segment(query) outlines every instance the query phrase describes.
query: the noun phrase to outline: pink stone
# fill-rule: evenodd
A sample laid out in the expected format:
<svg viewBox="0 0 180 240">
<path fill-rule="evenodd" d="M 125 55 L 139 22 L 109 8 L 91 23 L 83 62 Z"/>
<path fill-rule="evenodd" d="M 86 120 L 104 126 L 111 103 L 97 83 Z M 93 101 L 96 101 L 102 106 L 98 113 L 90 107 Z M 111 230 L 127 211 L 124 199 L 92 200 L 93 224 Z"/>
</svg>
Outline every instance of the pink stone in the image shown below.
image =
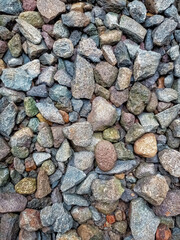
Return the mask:
<svg viewBox="0 0 180 240">
<path fill-rule="evenodd" d="M 47 32 L 43 32 L 41 33 L 48 48 L 51 49 L 53 48 L 54 41 L 49 35 Z"/>
<path fill-rule="evenodd" d="M 23 0 L 23 7 L 24 11 L 34 11 L 35 10 L 37 6 L 37 2 L 34 0 Z"/>
<path fill-rule="evenodd" d="M 1 40 L 0 41 L 0 54 L 3 53 L 5 53 L 8 47 L 6 42 Z"/>
</svg>

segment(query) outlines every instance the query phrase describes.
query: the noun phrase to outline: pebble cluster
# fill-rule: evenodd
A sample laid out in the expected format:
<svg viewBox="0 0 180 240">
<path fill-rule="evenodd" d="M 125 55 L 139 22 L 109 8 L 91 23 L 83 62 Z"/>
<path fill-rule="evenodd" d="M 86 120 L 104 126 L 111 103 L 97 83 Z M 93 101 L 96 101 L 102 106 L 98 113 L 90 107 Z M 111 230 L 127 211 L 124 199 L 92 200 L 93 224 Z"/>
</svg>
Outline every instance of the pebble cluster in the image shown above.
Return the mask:
<svg viewBox="0 0 180 240">
<path fill-rule="evenodd" d="M 81 1 L 67 0 L 0 0 L 0 240 L 7 240 L 171 240 L 180 240 L 180 95 L 180 14 L 180 2 L 173 0 L 94 0 Z"/>
</svg>

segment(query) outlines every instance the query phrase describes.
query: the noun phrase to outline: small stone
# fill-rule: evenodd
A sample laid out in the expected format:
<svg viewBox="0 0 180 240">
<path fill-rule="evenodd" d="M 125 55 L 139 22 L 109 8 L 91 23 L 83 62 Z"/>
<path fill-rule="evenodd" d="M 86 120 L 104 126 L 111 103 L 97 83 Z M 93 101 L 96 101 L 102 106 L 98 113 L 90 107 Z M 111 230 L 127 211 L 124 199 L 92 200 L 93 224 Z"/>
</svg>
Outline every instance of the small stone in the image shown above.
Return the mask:
<svg viewBox="0 0 180 240">
<path fill-rule="evenodd" d="M 159 216 L 165 216 L 167 217 L 172 216 L 176 216 L 180 214 L 180 209 L 179 205 L 180 197 L 180 192 L 177 188 L 177 190 L 171 190 L 168 192 L 166 197 L 160 206 L 158 206 L 154 207 L 155 214 Z"/>
<path fill-rule="evenodd" d="M 50 0 L 46 1 L 46 3 L 43 2 L 43 0 L 38 0 L 37 2 L 37 6 L 38 10 L 42 16 L 43 16 L 46 21 L 47 22 L 51 21 L 53 19 L 58 15 L 66 11 L 65 5 L 62 1 L 58 0 L 52 0 L 54 1 Z"/>
<path fill-rule="evenodd" d="M 56 160 L 61 162 L 65 162 L 71 157 L 72 153 L 72 151 L 68 141 L 65 139 L 58 150 L 56 156 Z"/>
<path fill-rule="evenodd" d="M 39 12 L 33 11 L 25 11 L 27 12 L 22 12 L 19 16 L 18 18 L 23 20 L 30 24 L 36 28 L 41 28 L 43 26 L 44 22 Z"/>
<path fill-rule="evenodd" d="M 150 100 L 146 107 L 147 112 L 154 112 L 156 109 L 158 105 L 158 100 L 155 92 L 153 92 L 152 91 Z"/>
<path fill-rule="evenodd" d="M 148 163 L 144 162 L 142 163 L 137 167 L 136 172 L 135 174 L 137 178 L 142 179 L 140 178 L 146 177 L 151 175 L 155 175 L 156 173 L 155 165 L 152 163 Z"/>
<path fill-rule="evenodd" d="M 148 10 L 152 13 L 160 13 L 167 9 L 174 1 L 175 0 L 162 0 L 160 1 L 156 0 L 154 1 L 150 0 L 145 0 L 145 4 Z"/>
<path fill-rule="evenodd" d="M 95 84 L 95 91 L 94 91 L 97 97 L 98 96 L 99 96 L 106 99 L 107 101 L 109 99 L 110 95 L 109 91 L 105 88 L 98 84 Z"/>
<path fill-rule="evenodd" d="M 116 66 L 117 61 L 113 51 L 113 48 L 109 45 L 103 45 L 102 48 L 102 52 L 104 57 L 107 62 L 114 66 L 115 64 Z"/>
<path fill-rule="evenodd" d="M 157 175 L 145 177 L 139 180 L 138 181 L 135 186 L 134 190 L 135 192 L 146 200 L 153 205 L 155 205 L 156 206 L 161 204 L 166 197 L 169 187 L 164 176 L 157 174 Z"/>
<path fill-rule="evenodd" d="M 61 15 L 62 19 L 62 20 L 65 25 L 69 27 L 86 27 L 90 22 L 90 20 L 88 16 L 87 16 L 83 13 L 76 11 L 70 11 L 69 13 Z"/>
<path fill-rule="evenodd" d="M 179 47 L 180 46 L 176 45 L 172 47 L 167 51 L 168 55 L 172 58 L 170 59 L 174 61 L 179 55 Z"/>
<path fill-rule="evenodd" d="M 40 129 L 37 137 L 37 141 L 40 145 L 41 147 L 50 148 L 52 147 L 54 143 L 53 142 L 53 138 L 52 134 L 51 129 L 47 124 L 48 123 L 40 123 L 42 124 L 38 124 L 40 125 L 38 126 L 42 128 Z"/>
<path fill-rule="evenodd" d="M 150 132 L 154 131 L 158 128 L 159 124 L 156 119 L 154 114 L 152 113 L 143 113 L 145 112 L 141 113 L 138 117 L 139 120 L 142 126 L 145 130 L 146 132 Z"/>
<path fill-rule="evenodd" d="M 94 80 L 94 76 L 93 69 L 91 65 L 88 61 L 81 57 L 82 56 L 77 55 L 76 61 L 75 64 L 75 73 L 74 78 L 71 84 L 71 89 L 73 97 L 78 99 L 82 98 L 91 99 L 94 91 L 95 84 Z"/>
<path fill-rule="evenodd" d="M 102 131 L 108 127 L 113 125 L 115 122 L 117 118 L 117 116 L 116 109 L 108 102 L 103 98 L 101 97 L 96 97 L 93 101 L 92 106 L 92 110 L 88 116 L 88 121 L 92 124 L 93 130 L 94 131 Z"/>
<path fill-rule="evenodd" d="M 127 131 L 129 130 L 129 128 L 133 126 L 135 122 L 135 118 L 133 114 L 123 111 L 122 110 L 120 124 L 121 124 L 123 128 Z"/>
<path fill-rule="evenodd" d="M 106 27 L 110 29 L 115 29 L 118 25 L 118 14 L 111 12 L 110 12 L 106 14 L 104 22 Z"/>
<path fill-rule="evenodd" d="M 78 187 L 76 193 L 81 195 L 86 194 L 90 194 L 91 192 L 91 185 L 94 179 L 97 179 L 98 177 L 97 173 L 93 172 L 90 172 L 86 178 Z"/>
<path fill-rule="evenodd" d="M 40 212 L 36 210 L 32 209 L 28 209 L 28 208 L 26 209 L 22 212 L 21 212 L 19 220 L 19 224 L 20 228 L 21 228 L 27 231 L 31 232 L 36 231 L 42 228 L 40 217 Z"/>
<path fill-rule="evenodd" d="M 28 158 L 26 158 L 25 161 L 25 169 L 28 173 L 29 172 L 33 170 L 37 170 L 35 169 L 37 168 L 35 163 L 33 159 L 30 157 Z"/>
<path fill-rule="evenodd" d="M 75 205 L 78 206 L 88 206 L 89 204 L 87 200 L 81 196 L 75 194 L 63 193 L 63 197 L 65 204 L 67 204 L 69 206 Z"/>
<path fill-rule="evenodd" d="M 157 96 L 159 101 L 168 102 L 170 102 L 176 100 L 178 98 L 178 94 L 176 90 L 169 88 L 166 88 L 162 89 L 157 89 L 156 92 Z"/>
<path fill-rule="evenodd" d="M 75 221 L 76 221 L 80 224 L 81 224 L 91 219 L 92 215 L 92 214 L 88 207 L 74 207 L 71 212 L 71 214 Z"/>
<path fill-rule="evenodd" d="M 44 162 L 43 163 L 41 167 L 44 171 L 45 169 L 45 171 L 49 177 L 51 175 L 55 172 L 55 168 L 56 170 L 54 163 L 50 160 L 48 160 Z"/>
<path fill-rule="evenodd" d="M 21 43 L 21 39 L 19 34 L 15 34 L 12 38 L 8 43 L 8 47 L 13 57 L 17 58 L 21 55 L 22 49 Z"/>
<path fill-rule="evenodd" d="M 121 234 L 125 234 L 128 226 L 127 223 L 127 221 L 119 221 L 121 222 L 117 222 L 113 224 L 113 228 Z"/>
<path fill-rule="evenodd" d="M 57 21 L 54 25 L 53 31 L 53 35 L 54 35 L 56 39 L 63 38 L 68 38 L 70 34 L 69 30 L 68 29 L 62 22 L 62 20 Z"/>
<path fill-rule="evenodd" d="M 129 90 L 127 89 L 126 89 L 122 91 L 117 91 L 113 85 L 110 89 L 110 100 L 117 108 L 121 106 L 123 106 L 121 105 L 128 101 L 129 94 Z"/>
<path fill-rule="evenodd" d="M 17 146 L 20 147 L 24 146 L 28 148 L 30 147 L 31 141 L 32 136 L 33 138 L 33 133 L 31 129 L 29 127 L 26 127 L 22 128 L 15 132 L 13 136 L 11 137 L 10 141 L 11 147 Z"/>
<path fill-rule="evenodd" d="M 113 144 L 107 141 L 103 140 L 98 143 L 97 144 L 95 148 L 95 155 L 96 161 L 98 165 L 99 168 L 103 171 L 107 171 L 111 170 L 114 166 L 117 159 L 117 155 L 114 147 Z"/>
<path fill-rule="evenodd" d="M 172 130 L 173 134 L 173 136 L 179 138 L 180 136 L 180 119 L 176 119 L 171 123 L 170 128 Z"/>
<path fill-rule="evenodd" d="M 36 190 L 36 179 L 34 178 L 27 177 L 25 178 L 24 178 L 19 182 L 15 185 L 15 189 L 17 193 L 22 194 L 33 194 Z"/>
<path fill-rule="evenodd" d="M 136 123 L 132 125 L 129 129 L 125 137 L 125 141 L 128 143 L 132 143 L 142 136 L 145 132 L 145 129 L 138 123 Z"/>
<path fill-rule="evenodd" d="M 117 90 L 123 90 L 129 87 L 131 79 L 132 73 L 132 72 L 129 68 L 123 67 L 122 66 L 119 70 L 119 71 L 115 87 L 116 87 Z"/>
<path fill-rule="evenodd" d="M 165 225 L 164 224 L 160 224 L 157 230 L 156 235 L 156 239 L 159 240 L 170 240 L 171 238 L 171 232 L 169 228 Z"/>
<path fill-rule="evenodd" d="M 114 50 L 115 55 L 117 60 L 117 63 L 118 67 L 127 67 L 132 65 L 132 62 L 131 62 L 129 54 L 126 46 L 124 42 L 122 41 L 120 41 L 116 46 Z"/>
<path fill-rule="evenodd" d="M 84 179 L 85 179 L 86 175 L 84 172 L 74 167 L 70 166 L 69 165 L 66 171 L 65 175 L 62 181 L 61 190 L 62 192 L 66 191 L 71 188 L 78 184 Z"/>
<path fill-rule="evenodd" d="M 117 142 L 120 138 L 120 134 L 118 130 L 112 127 L 110 128 L 108 128 L 103 131 L 103 138 L 108 141 L 113 142 Z"/>
<path fill-rule="evenodd" d="M 33 154 L 33 158 L 37 166 L 39 166 L 46 160 L 50 159 L 51 157 L 52 156 L 48 153 L 40 152 L 34 152 Z"/>
<path fill-rule="evenodd" d="M 24 105 L 26 113 L 27 116 L 31 117 L 35 116 L 38 112 L 38 110 L 36 106 L 36 103 L 32 97 L 26 97 L 24 100 Z"/>
<path fill-rule="evenodd" d="M 15 170 L 21 174 L 23 174 L 23 173 L 25 169 L 24 163 L 18 158 L 16 156 L 14 159 L 14 162 L 13 162 Z"/>
<path fill-rule="evenodd" d="M 128 4 L 129 11 L 132 18 L 139 23 L 143 23 L 145 21 L 146 17 L 146 13 L 147 11 L 145 6 L 142 2 L 135 0 L 134 1 Z"/>
<path fill-rule="evenodd" d="M 122 15 L 120 21 L 120 29 L 126 34 L 133 40 L 134 40 L 139 43 L 143 41 L 145 37 L 147 30 L 141 25 L 133 19 L 125 15 Z"/>
<path fill-rule="evenodd" d="M 23 0 L 23 9 L 26 11 L 34 11 L 36 9 L 37 5 L 37 4 L 36 0 Z"/>
<path fill-rule="evenodd" d="M 72 43 L 71 40 L 70 40 L 66 38 L 61 38 L 63 39 L 58 39 L 58 40 L 54 42 L 53 49 L 53 50 L 56 55 L 56 56 L 64 58 L 68 58 L 72 56 L 74 52 L 74 48 Z"/>
<path fill-rule="evenodd" d="M 26 239 L 31 240 L 38 238 L 37 237 L 37 233 L 35 232 L 29 232 L 23 229 L 21 229 L 19 233 L 19 240 L 28 240 Z"/>
<path fill-rule="evenodd" d="M 63 69 L 59 69 L 61 70 L 58 70 L 54 76 L 54 78 L 59 84 L 64 86 L 69 87 L 71 86 L 71 80 L 72 80 L 69 74 L 67 74 L 67 72 Z"/>
<path fill-rule="evenodd" d="M 64 234 L 63 235 L 58 233 L 56 237 L 56 240 L 72 240 L 70 239 L 77 240 L 81 240 L 80 237 L 79 238 L 76 232 L 76 230 L 71 230 L 66 233 Z"/>
<path fill-rule="evenodd" d="M 117 0 L 119 1 L 113 0 L 97 0 L 97 3 L 105 9 L 106 9 L 107 13 L 108 11 L 111 12 L 111 11 L 114 12 L 120 13 L 120 11 L 126 7 L 126 0 Z"/>
<path fill-rule="evenodd" d="M 155 215 L 153 211 L 147 206 L 145 201 L 141 198 L 138 198 L 134 200 L 133 199 L 130 205 L 130 226 L 132 233 L 133 236 L 135 240 L 141 240 L 145 239 L 150 240 L 154 239 L 157 228 L 160 222 L 159 218 Z"/>
<path fill-rule="evenodd" d="M 101 46 L 106 45 L 114 45 L 120 41 L 121 40 L 122 32 L 118 30 L 110 30 L 112 31 L 107 31 L 102 33 L 100 36 L 100 42 Z"/>
<path fill-rule="evenodd" d="M 130 160 L 135 158 L 135 157 L 132 151 L 126 148 L 124 143 L 122 142 L 117 142 L 119 143 L 115 143 L 114 146 L 117 154 L 117 158 L 119 159 L 126 160 Z"/>
<path fill-rule="evenodd" d="M 81 152 L 76 152 L 74 153 L 74 157 L 73 159 L 75 167 L 83 171 L 88 169 L 92 167 L 93 166 L 94 158 L 94 154 L 93 152 L 83 151 L 79 151 Z"/>
<path fill-rule="evenodd" d="M 134 75 L 135 81 L 143 80 L 144 79 L 150 77 L 154 75 L 158 67 L 161 57 L 162 56 L 158 53 L 152 51 L 148 51 L 142 50 L 140 51 L 139 51 L 134 63 Z"/>
<path fill-rule="evenodd" d="M 50 193 L 51 193 L 51 189 L 48 176 L 45 170 L 41 168 L 38 174 L 37 181 L 37 190 L 35 194 L 35 197 L 38 198 L 42 198 L 46 196 Z"/>
<path fill-rule="evenodd" d="M 157 142 L 154 134 L 152 133 L 148 133 L 146 134 L 145 134 L 140 138 L 137 140 L 136 141 L 134 145 L 134 149 L 135 153 L 143 157 L 150 158 L 155 156 L 157 152 Z"/>
<path fill-rule="evenodd" d="M 82 224 L 78 227 L 77 231 L 79 235 L 82 240 L 89 240 L 95 238 L 93 239 L 97 239 L 102 240 L 103 238 L 103 234 L 101 230 L 99 230 L 99 228 L 95 226 L 88 224 Z"/>
<path fill-rule="evenodd" d="M 2 161 L 10 152 L 10 148 L 6 141 L 4 139 L 0 137 L 0 161 Z"/>
<path fill-rule="evenodd" d="M 176 177 L 180 177 L 180 153 L 177 151 L 173 149 L 165 149 L 160 152 L 159 152 L 158 156 L 161 163 L 164 169 L 168 172 L 173 176 Z"/>
<path fill-rule="evenodd" d="M 87 122 L 83 122 L 75 123 L 70 126 L 64 128 L 63 131 L 64 134 L 68 139 L 73 141 L 73 142 L 76 146 L 85 147 L 89 146 L 91 144 L 93 132 L 92 127 L 90 123 L 86 121 Z"/>
</svg>

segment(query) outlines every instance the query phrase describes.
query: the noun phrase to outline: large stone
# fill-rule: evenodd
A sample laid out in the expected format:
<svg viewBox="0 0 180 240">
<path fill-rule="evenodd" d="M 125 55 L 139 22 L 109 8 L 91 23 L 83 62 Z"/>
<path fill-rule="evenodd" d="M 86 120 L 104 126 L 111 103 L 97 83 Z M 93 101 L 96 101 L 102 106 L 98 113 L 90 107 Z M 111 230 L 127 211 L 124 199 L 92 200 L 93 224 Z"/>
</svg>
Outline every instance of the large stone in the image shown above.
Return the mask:
<svg viewBox="0 0 180 240">
<path fill-rule="evenodd" d="M 146 17 L 146 13 L 147 11 L 145 6 L 142 2 L 135 0 L 134 1 L 128 4 L 129 11 L 132 18 L 139 23 L 143 23 L 145 21 Z"/>
<path fill-rule="evenodd" d="M 147 30 L 140 24 L 133 19 L 125 15 L 122 15 L 120 21 L 120 29 L 126 34 L 133 40 L 139 43 L 143 41 L 147 32 Z"/>
<path fill-rule="evenodd" d="M 78 99 L 82 98 L 91 99 L 94 91 L 95 85 L 93 69 L 90 63 L 82 57 L 78 55 L 76 59 L 75 66 L 75 73 L 73 81 L 71 83 L 71 89 L 73 97 Z"/>
<path fill-rule="evenodd" d="M 21 12 L 23 11 L 22 5 L 20 0 L 11 0 L 3 1 L 5 0 L 0 0 L 0 6 L 1 12 L 7 13 L 8 14 L 17 15 Z"/>
<path fill-rule="evenodd" d="M 157 89 L 156 92 L 157 96 L 159 101 L 166 102 L 170 102 L 176 100 L 178 97 L 178 92 L 175 90 L 171 88 L 166 88 L 162 89 Z"/>
<path fill-rule="evenodd" d="M 115 202 L 115 201 L 119 200 L 121 196 L 124 191 L 124 189 L 122 188 L 120 180 L 113 178 L 114 179 L 107 180 L 95 179 L 92 183 L 91 187 L 93 194 L 94 197 L 96 201 L 101 201 L 107 203 Z"/>
<path fill-rule="evenodd" d="M 62 17 L 63 24 L 64 24 L 69 27 L 86 27 L 90 22 L 90 21 L 89 17 L 84 14 L 84 13 L 77 11 L 70 11 L 69 13 L 65 14 L 64 14 L 60 17 Z"/>
<path fill-rule="evenodd" d="M 157 174 L 157 175 L 145 177 L 139 180 L 138 181 L 135 186 L 134 189 L 135 192 L 146 200 L 153 205 L 155 205 L 156 206 L 161 204 L 166 197 L 169 187 L 164 176 Z"/>
<path fill-rule="evenodd" d="M 145 0 L 145 4 L 148 10 L 152 13 L 160 13 L 167 9 L 173 2 L 174 4 L 174 0 Z"/>
<path fill-rule="evenodd" d="M 25 127 L 21 129 L 20 129 L 14 133 L 15 134 L 11 137 L 10 141 L 11 147 L 17 146 L 20 147 L 26 146 L 25 147 L 29 148 L 31 143 L 31 138 L 33 137 L 33 133 L 31 129 L 29 127 Z"/>
<path fill-rule="evenodd" d="M 134 75 L 135 81 L 137 81 L 145 79 L 154 75 L 158 67 L 161 57 L 162 56 L 158 53 L 150 51 L 140 50 L 135 60 L 134 65 Z"/>
<path fill-rule="evenodd" d="M 39 12 L 33 11 L 26 11 L 22 13 L 19 16 L 20 19 L 22 19 L 28 23 L 32 25 L 36 28 L 41 28 L 43 26 L 44 22 Z"/>
<path fill-rule="evenodd" d="M 38 0 L 37 3 L 37 7 L 40 13 L 44 18 L 46 21 L 47 22 L 51 21 L 53 19 L 58 15 L 61 13 L 65 12 L 66 10 L 65 5 L 62 1 L 58 0 L 48 0 L 45 2 L 42 0 Z"/>
<path fill-rule="evenodd" d="M 16 212 L 20 212 L 24 210 L 26 206 L 27 202 L 27 198 L 17 193 L 0 193 L 0 213 Z"/>
<path fill-rule="evenodd" d="M 91 144 L 93 132 L 92 127 L 90 123 L 86 121 L 87 122 L 81 122 L 75 123 L 70 126 L 64 128 L 63 131 L 63 132 L 65 136 L 66 137 L 73 142 L 76 146 L 85 147 L 89 146 Z"/>
<path fill-rule="evenodd" d="M 4 96 L 5 97 L 11 102 L 11 101 L 14 102 L 14 103 L 23 101 L 25 97 L 25 94 L 22 92 L 15 91 L 4 87 L 1 87 L 0 90 L 0 95 Z"/>
<path fill-rule="evenodd" d="M 160 222 L 160 220 L 146 204 L 146 203 L 142 198 L 138 198 L 138 199 L 133 200 L 130 205 L 130 226 L 134 240 L 145 240 L 143 239 L 150 240 L 154 240 L 155 238 L 155 234 L 158 226 Z"/>
<path fill-rule="evenodd" d="M 74 165 L 77 168 L 83 171 L 90 169 L 93 165 L 94 161 L 94 153 L 89 151 L 82 151 L 78 152 L 75 152 L 74 155 L 73 159 Z"/>
<path fill-rule="evenodd" d="M 173 176 L 176 177 L 180 177 L 180 155 L 179 151 L 172 149 L 165 149 L 160 152 L 159 152 L 158 156 L 161 164 L 162 164 L 163 168 Z"/>
<path fill-rule="evenodd" d="M 92 125 L 94 131 L 102 131 L 108 127 L 113 125 L 116 121 L 117 117 L 116 109 L 108 102 L 103 98 L 101 97 L 96 97 L 93 101 L 92 106 L 92 110 L 88 116 L 88 120 Z"/>
<path fill-rule="evenodd" d="M 80 224 L 81 224 L 91 219 L 92 215 L 92 214 L 88 207 L 74 207 L 71 212 L 72 215 L 75 221 L 76 221 Z"/>
</svg>

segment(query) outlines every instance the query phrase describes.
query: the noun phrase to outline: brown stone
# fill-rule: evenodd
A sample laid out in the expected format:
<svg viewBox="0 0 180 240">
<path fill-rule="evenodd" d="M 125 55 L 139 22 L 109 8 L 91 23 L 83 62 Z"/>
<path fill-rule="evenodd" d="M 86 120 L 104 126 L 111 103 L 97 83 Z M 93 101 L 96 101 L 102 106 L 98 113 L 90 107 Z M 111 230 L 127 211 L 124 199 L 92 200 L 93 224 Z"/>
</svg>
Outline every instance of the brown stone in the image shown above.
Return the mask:
<svg viewBox="0 0 180 240">
<path fill-rule="evenodd" d="M 33 159 L 34 158 L 29 157 L 25 159 L 25 168 L 27 172 L 29 172 L 36 169 L 37 168 L 35 163 Z"/>
<path fill-rule="evenodd" d="M 129 91 L 130 90 L 126 89 L 122 91 L 117 91 L 113 85 L 110 89 L 110 100 L 116 107 L 120 107 L 123 103 L 127 102 L 129 95 Z"/>
<path fill-rule="evenodd" d="M 64 112 L 66 111 L 60 110 L 59 111 L 62 116 L 65 123 L 68 123 L 69 121 L 69 117 L 68 113 Z"/>
<path fill-rule="evenodd" d="M 83 7 L 84 9 L 85 3 L 83 2 L 80 2 L 72 4 L 71 9 L 71 11 L 78 11 L 83 12 Z"/>
<path fill-rule="evenodd" d="M 98 165 L 99 168 L 103 171 L 107 171 L 111 170 L 114 166 L 117 159 L 117 154 L 113 145 L 111 142 L 104 140 L 102 140 L 96 145 L 95 150 L 95 155 L 96 161 Z"/>
<path fill-rule="evenodd" d="M 122 111 L 120 123 L 126 131 L 130 129 L 129 128 L 133 126 L 135 122 L 135 116 L 133 114 L 123 111 Z"/>
<path fill-rule="evenodd" d="M 25 209 L 22 213 L 21 211 L 19 222 L 20 229 L 21 228 L 25 230 L 30 232 L 35 231 L 36 231 L 42 228 L 40 217 L 40 212 L 36 210 L 32 209 L 27 209 L 29 208 Z"/>
<path fill-rule="evenodd" d="M 121 40 L 122 32 L 118 30 L 110 30 L 112 31 L 107 31 L 101 34 L 100 37 L 100 41 L 101 45 L 114 45 L 120 41 Z"/>
<path fill-rule="evenodd" d="M 0 138 L 0 161 L 4 159 L 10 152 L 10 148 L 6 142 L 3 138 Z"/>
<path fill-rule="evenodd" d="M 47 47 L 49 47 L 47 48 L 51 50 L 52 49 L 54 44 L 54 40 L 51 38 L 47 32 L 42 32 L 41 34 L 43 37 Z"/>
<path fill-rule="evenodd" d="M 116 89 L 119 90 L 123 90 L 129 87 L 131 79 L 132 73 L 132 72 L 129 68 L 123 67 L 122 66 L 119 70 L 119 71 L 116 84 Z"/>
<path fill-rule="evenodd" d="M 54 146 L 55 148 L 59 148 L 61 144 L 64 140 L 63 129 L 63 127 L 61 126 L 55 126 L 51 127 L 51 129 L 54 141 Z"/>
<path fill-rule="evenodd" d="M 48 176 L 46 172 L 46 171 L 41 168 L 38 174 L 37 181 L 37 190 L 35 194 L 35 197 L 38 198 L 42 198 L 46 196 L 50 193 L 51 193 L 51 189 Z"/>
<path fill-rule="evenodd" d="M 94 238 L 95 239 L 103 240 L 103 236 L 101 231 L 98 228 L 98 227 L 88 224 L 83 224 L 79 226 L 77 230 L 78 233 L 82 240 L 89 240 Z"/>
<path fill-rule="evenodd" d="M 108 203 L 100 202 L 96 202 L 95 204 L 95 208 L 101 213 L 102 213 L 106 215 L 108 214 L 112 214 L 115 210 L 117 208 L 118 202 L 117 200 L 116 202 Z"/>
<path fill-rule="evenodd" d="M 0 74 L 1 76 L 2 72 L 4 68 L 5 70 L 6 66 L 3 60 L 1 58 L 0 61 Z"/>
<path fill-rule="evenodd" d="M 171 238 L 171 231 L 166 225 L 162 224 L 161 223 L 158 227 L 156 234 L 156 240 L 170 240 Z"/>
<path fill-rule="evenodd" d="M 155 135 L 152 133 L 146 133 L 148 134 L 144 134 L 142 137 L 137 140 L 136 141 L 134 145 L 134 152 L 139 155 L 143 157 L 150 158 L 154 157 L 156 155 L 157 151 L 157 143 Z"/>
</svg>

